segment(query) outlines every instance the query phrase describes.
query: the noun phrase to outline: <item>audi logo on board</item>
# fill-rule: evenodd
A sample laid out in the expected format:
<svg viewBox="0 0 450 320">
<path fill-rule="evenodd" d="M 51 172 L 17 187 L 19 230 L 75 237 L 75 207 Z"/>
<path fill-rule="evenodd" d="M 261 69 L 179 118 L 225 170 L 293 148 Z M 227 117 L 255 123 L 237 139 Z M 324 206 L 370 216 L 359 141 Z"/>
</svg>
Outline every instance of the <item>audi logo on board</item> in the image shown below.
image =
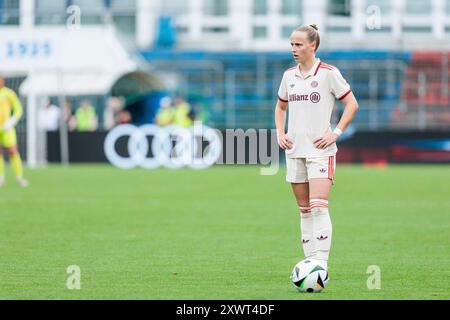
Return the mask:
<svg viewBox="0 0 450 320">
<path fill-rule="evenodd" d="M 220 135 L 214 129 L 200 124 L 196 124 L 189 128 L 185 128 L 173 125 L 166 127 L 161 127 L 150 124 L 138 127 L 130 124 L 124 124 L 114 128 L 107 134 L 104 144 L 104 150 L 106 157 L 110 163 L 117 167 L 124 169 L 130 169 L 138 166 L 148 169 L 153 169 L 162 166 L 171 169 L 177 169 L 187 166 L 194 169 L 203 169 L 208 167 L 215 163 L 221 155 L 222 149 L 222 144 Z M 129 136 L 127 147 L 128 155 L 124 156 L 117 153 L 116 146 L 117 142 L 120 138 Z M 208 144 L 205 149 L 203 146 L 205 140 Z M 148 137 L 153 137 L 150 144 Z M 151 149 L 151 156 L 148 155 Z"/>
</svg>

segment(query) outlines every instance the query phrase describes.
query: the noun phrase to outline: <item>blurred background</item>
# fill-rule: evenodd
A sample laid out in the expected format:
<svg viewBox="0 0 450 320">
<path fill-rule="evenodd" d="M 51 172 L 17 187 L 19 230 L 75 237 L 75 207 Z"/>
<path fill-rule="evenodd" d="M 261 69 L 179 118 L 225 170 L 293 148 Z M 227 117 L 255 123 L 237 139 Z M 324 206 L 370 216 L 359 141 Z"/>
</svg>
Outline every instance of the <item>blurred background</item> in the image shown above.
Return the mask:
<svg viewBox="0 0 450 320">
<path fill-rule="evenodd" d="M 19 149 L 30 168 L 50 162 L 106 162 L 102 143 L 108 130 L 121 123 L 139 124 L 154 123 L 163 126 L 175 123 L 188 128 L 196 120 L 215 128 L 274 129 L 273 113 L 279 84 L 284 71 L 295 63 L 291 57 L 289 39 L 292 30 L 301 25 L 316 23 L 321 35 L 321 44 L 317 55 L 323 60 L 338 67 L 351 86 L 361 108 L 351 126 L 340 139 L 338 162 L 380 164 L 408 162 L 450 163 L 450 0 L 221 0 L 0 0 L 0 73 L 6 78 L 6 85 L 18 93 L 26 110 L 17 128 Z M 339 104 L 333 115 L 333 123 L 337 123 L 343 107 Z"/>
</svg>

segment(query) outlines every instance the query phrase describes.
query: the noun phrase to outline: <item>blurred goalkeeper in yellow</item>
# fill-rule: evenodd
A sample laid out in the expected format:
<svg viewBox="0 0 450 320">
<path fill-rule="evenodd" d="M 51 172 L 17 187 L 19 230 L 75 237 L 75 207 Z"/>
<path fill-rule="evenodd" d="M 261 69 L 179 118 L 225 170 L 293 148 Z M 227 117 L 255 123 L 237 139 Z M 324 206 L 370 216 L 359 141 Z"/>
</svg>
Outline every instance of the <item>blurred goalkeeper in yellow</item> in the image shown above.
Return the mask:
<svg viewBox="0 0 450 320">
<path fill-rule="evenodd" d="M 15 126 L 24 112 L 20 101 L 14 91 L 4 86 L 4 79 L 0 74 L 0 188 L 5 184 L 5 163 L 3 155 L 3 148 L 7 151 L 11 165 L 15 174 L 17 183 L 21 186 L 24 187 L 28 186 L 28 181 L 23 178 L 23 170 L 21 158 L 17 146 L 17 142 Z"/>
</svg>

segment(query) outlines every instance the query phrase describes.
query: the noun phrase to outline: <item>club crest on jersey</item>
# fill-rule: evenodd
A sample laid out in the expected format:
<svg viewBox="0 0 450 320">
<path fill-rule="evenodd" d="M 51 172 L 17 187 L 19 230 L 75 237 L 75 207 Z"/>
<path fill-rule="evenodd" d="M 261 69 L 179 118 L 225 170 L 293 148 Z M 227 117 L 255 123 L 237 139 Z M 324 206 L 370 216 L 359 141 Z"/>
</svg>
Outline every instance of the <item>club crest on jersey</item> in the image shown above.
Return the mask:
<svg viewBox="0 0 450 320">
<path fill-rule="evenodd" d="M 313 101 L 311 102 L 316 103 L 320 101 L 320 94 L 316 92 L 312 92 L 310 95 L 310 101 Z"/>
<path fill-rule="evenodd" d="M 316 88 L 318 86 L 318 82 L 314 80 L 314 81 L 311 82 L 311 87 Z"/>
</svg>

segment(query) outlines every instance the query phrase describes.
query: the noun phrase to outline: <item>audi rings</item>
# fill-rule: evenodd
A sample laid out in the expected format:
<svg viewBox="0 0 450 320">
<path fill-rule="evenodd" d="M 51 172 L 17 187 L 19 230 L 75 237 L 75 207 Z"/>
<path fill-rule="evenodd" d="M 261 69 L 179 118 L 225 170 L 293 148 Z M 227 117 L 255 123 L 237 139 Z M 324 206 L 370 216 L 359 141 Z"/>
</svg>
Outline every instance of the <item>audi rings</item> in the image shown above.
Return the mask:
<svg viewBox="0 0 450 320">
<path fill-rule="evenodd" d="M 215 163 L 221 155 L 222 151 L 222 144 L 221 137 L 216 130 L 200 124 L 196 124 L 189 128 L 184 128 L 174 125 L 166 127 L 160 127 L 150 124 L 138 127 L 130 124 L 124 124 L 114 128 L 107 134 L 104 144 L 104 152 L 107 158 L 113 165 L 123 169 L 129 169 L 139 166 L 148 169 L 153 169 L 162 166 L 171 169 L 177 169 L 186 166 L 196 169 L 203 169 L 208 167 Z M 125 136 L 129 136 L 127 148 L 128 156 L 119 155 L 116 149 L 117 140 Z M 203 147 L 203 141 L 209 142 L 205 149 Z M 148 137 L 152 135 L 151 146 Z M 201 144 L 196 140 L 201 139 Z M 148 154 L 151 150 L 151 156 Z"/>
</svg>

